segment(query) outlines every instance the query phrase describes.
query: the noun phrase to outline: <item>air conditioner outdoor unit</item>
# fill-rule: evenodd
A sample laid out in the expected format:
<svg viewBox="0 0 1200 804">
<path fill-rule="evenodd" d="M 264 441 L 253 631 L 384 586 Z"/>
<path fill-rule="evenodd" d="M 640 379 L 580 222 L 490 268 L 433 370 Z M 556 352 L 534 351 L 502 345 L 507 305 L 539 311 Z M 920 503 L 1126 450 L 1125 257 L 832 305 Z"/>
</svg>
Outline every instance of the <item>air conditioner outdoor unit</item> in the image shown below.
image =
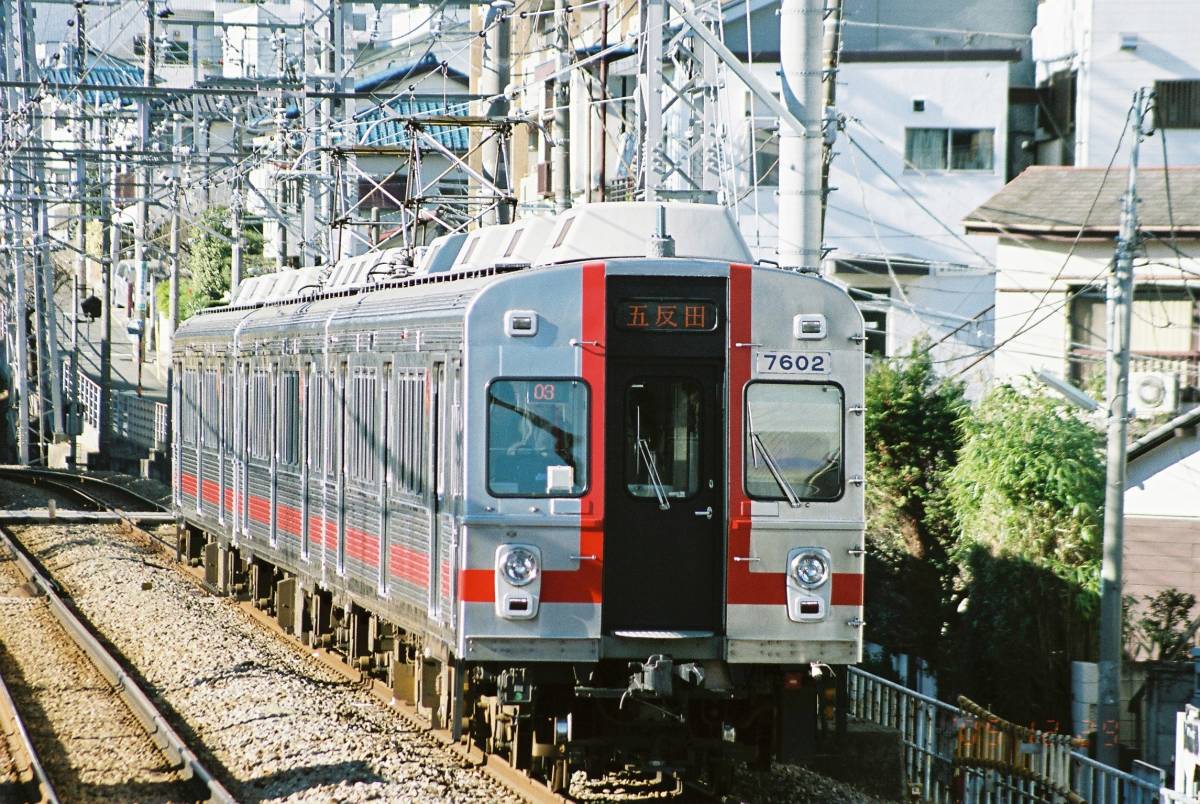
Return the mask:
<svg viewBox="0 0 1200 804">
<path fill-rule="evenodd" d="M 1129 408 L 1138 418 L 1149 418 L 1166 414 L 1174 414 L 1178 406 L 1179 379 L 1177 374 L 1165 372 L 1131 372 L 1129 376 Z"/>
</svg>

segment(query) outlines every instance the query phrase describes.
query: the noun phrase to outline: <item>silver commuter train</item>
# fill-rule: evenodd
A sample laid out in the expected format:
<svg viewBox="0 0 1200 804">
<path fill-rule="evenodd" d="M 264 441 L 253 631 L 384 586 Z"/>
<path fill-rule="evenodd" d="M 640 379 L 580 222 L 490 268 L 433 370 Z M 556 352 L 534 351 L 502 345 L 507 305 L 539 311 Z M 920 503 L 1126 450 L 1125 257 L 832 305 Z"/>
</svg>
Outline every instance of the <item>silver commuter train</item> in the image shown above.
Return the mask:
<svg viewBox="0 0 1200 804">
<path fill-rule="evenodd" d="M 864 320 L 843 288 L 818 276 L 756 266 L 729 213 L 718 206 L 595 204 L 438 241 L 419 269 L 398 279 L 385 253 L 343 262 L 325 279 L 313 268 L 250 279 L 228 307 L 206 310 L 179 327 L 174 346 L 174 493 L 182 551 L 205 566 L 209 582 L 223 592 L 248 595 L 306 643 L 333 648 L 426 711 L 436 725 L 461 730 L 562 790 L 572 766 L 599 769 L 616 760 L 658 770 L 688 768 L 732 757 L 795 759 L 810 749 L 819 718 L 818 686 L 862 655 Z"/>
</svg>

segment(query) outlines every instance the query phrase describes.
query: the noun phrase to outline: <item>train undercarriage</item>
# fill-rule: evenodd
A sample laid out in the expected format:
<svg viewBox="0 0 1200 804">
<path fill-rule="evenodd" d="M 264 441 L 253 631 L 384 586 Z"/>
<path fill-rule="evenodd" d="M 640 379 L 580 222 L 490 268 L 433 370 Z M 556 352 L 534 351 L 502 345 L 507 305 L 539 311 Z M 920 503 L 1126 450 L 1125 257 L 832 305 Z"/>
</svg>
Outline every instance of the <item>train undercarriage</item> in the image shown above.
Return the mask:
<svg viewBox="0 0 1200 804">
<path fill-rule="evenodd" d="M 249 601 L 307 646 L 326 649 L 365 675 L 386 683 L 397 700 L 414 707 L 434 728 L 447 730 L 456 738 L 467 737 L 480 748 L 560 792 L 567 790 L 573 770 L 584 770 L 593 778 L 619 768 L 680 779 L 702 779 L 711 790 L 726 787 L 738 762 L 764 768 L 773 761 L 798 762 L 820 750 L 826 738 L 844 729 L 844 668 L 821 665 L 737 665 L 714 660 L 691 661 L 657 653 L 642 660 L 604 660 L 592 663 L 468 664 L 459 660 L 440 643 L 389 622 L 348 597 L 341 597 L 248 552 L 185 525 L 178 530 L 178 557 L 204 569 L 206 584 L 217 593 Z"/>
</svg>

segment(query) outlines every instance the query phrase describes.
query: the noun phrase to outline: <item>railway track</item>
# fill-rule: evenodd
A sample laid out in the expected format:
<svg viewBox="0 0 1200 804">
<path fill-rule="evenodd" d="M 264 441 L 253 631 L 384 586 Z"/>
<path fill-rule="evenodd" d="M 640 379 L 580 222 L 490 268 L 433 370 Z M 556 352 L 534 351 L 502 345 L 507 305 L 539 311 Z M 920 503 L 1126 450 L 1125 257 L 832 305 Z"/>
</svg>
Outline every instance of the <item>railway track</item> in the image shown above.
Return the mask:
<svg viewBox="0 0 1200 804">
<path fill-rule="evenodd" d="M 305 666 L 314 658 L 342 679 L 341 684 L 374 695 L 381 717 L 390 709 L 408 732 L 428 733 L 438 740 L 464 771 L 486 778 L 494 792 L 481 796 L 482 800 L 518 799 L 531 802 L 616 801 L 754 801 L 754 795 L 722 796 L 692 784 L 676 785 L 671 779 L 657 780 L 615 772 L 600 780 L 576 780 L 571 796 L 558 795 L 496 756 L 488 755 L 463 741 L 455 742 L 448 731 L 435 731 L 419 712 L 396 701 L 389 687 L 345 663 L 339 653 L 309 649 L 279 628 L 276 619 L 247 601 L 237 602 L 217 594 L 204 583 L 203 570 L 180 562 L 177 541 L 171 534 L 137 528 L 140 517 L 155 511 L 155 503 L 110 483 L 95 483 L 59 473 L 38 472 L 33 478 L 7 468 L 0 468 L 0 480 L 33 484 L 45 492 L 72 498 L 75 506 L 97 512 L 122 512 L 119 529 L 106 524 L 114 538 L 127 542 L 131 539 L 161 557 L 156 560 L 193 595 L 203 594 L 210 614 L 234 607 L 253 622 L 254 629 L 300 661 L 282 671 L 304 677 L 312 674 Z M 271 768 L 270 778 L 282 775 L 269 751 L 251 767 L 242 768 L 231 754 L 260 750 L 253 740 L 221 742 L 228 734 L 250 721 L 282 717 L 274 700 L 288 684 L 281 680 L 263 685 L 270 702 L 259 704 L 252 688 L 241 695 L 246 717 L 205 723 L 201 708 L 179 689 L 187 685 L 182 679 L 144 668 L 148 683 L 158 689 L 172 688 L 175 695 L 169 696 L 169 713 L 178 728 L 187 732 L 210 766 L 216 769 L 236 798 L 274 798 L 278 788 L 261 786 L 253 778 Z M 89 525 L 65 524 L 53 530 L 72 529 L 74 536 L 54 539 L 34 536 L 33 532 L 50 533 L 50 528 L 29 526 L 31 550 L 41 556 L 60 555 L 64 569 L 51 568 L 60 582 L 74 593 L 80 578 L 101 575 L 74 546 L 62 554 L 63 546 L 83 542 Z M 354 800 L 353 788 L 338 787 L 328 775 L 300 773 L 283 791 Z M 232 669 L 212 670 L 198 664 L 193 675 L 216 680 L 237 673 L 245 677 L 267 669 L 262 658 L 237 661 Z M 139 668 L 158 661 L 147 649 L 142 654 L 125 644 L 117 645 L 131 666 Z M 121 616 L 115 611 L 107 622 L 107 605 L 86 612 L 106 633 Z M 344 718 L 334 717 L 324 727 L 334 733 L 353 729 Z M 400 794 L 400 798 L 418 799 L 443 797 L 431 786 L 424 793 Z M 431 772 L 452 790 L 463 782 L 451 780 L 441 769 Z M 347 778 L 362 773 L 343 757 Z M 179 587 L 170 596 L 175 600 L 189 597 Z M 164 583 L 154 579 L 155 592 L 165 595 Z M 467 801 L 475 796 L 451 794 L 446 798 Z M 134 551 L 120 559 L 126 564 L 140 554 Z M 382 724 L 370 723 L 367 730 L 382 731 Z M 153 562 L 142 557 L 135 562 L 145 566 Z M 340 766 L 327 756 L 331 769 Z M 398 796 L 391 788 L 384 798 Z M 821 798 L 825 801 L 851 800 Z"/>
<path fill-rule="evenodd" d="M 39 789 L 31 790 L 27 800 L 101 801 L 119 799 L 233 801 L 232 797 L 200 762 L 118 660 L 103 646 L 97 633 L 82 620 L 10 530 L 0 526 L 0 673 L 7 678 L 14 712 L 26 712 L 20 732 L 26 736 L 26 755 Z"/>
</svg>

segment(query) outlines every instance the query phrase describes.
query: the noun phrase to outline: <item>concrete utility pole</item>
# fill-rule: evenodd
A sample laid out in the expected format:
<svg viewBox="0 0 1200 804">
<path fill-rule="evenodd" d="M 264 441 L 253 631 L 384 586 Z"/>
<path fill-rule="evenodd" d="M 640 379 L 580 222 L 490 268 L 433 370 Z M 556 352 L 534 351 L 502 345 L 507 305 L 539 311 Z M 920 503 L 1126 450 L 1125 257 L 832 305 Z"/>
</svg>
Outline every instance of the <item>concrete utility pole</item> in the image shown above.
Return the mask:
<svg viewBox="0 0 1200 804">
<path fill-rule="evenodd" d="M 104 236 L 102 247 L 102 303 L 100 358 L 100 395 L 99 450 L 103 458 L 107 459 L 107 448 L 110 442 L 110 405 L 112 381 L 112 342 L 113 274 L 120 262 L 121 248 L 121 234 L 118 220 L 120 161 L 113 159 L 108 192 L 101 194 L 103 207 L 101 213 Z M 103 122 L 98 120 L 98 133 L 103 133 Z"/>
<path fill-rule="evenodd" d="M 146 325 L 147 303 L 145 298 L 148 270 L 146 255 L 146 247 L 149 231 L 149 199 L 152 193 L 150 169 L 147 159 L 143 158 L 138 161 L 138 191 L 134 240 L 136 331 L 137 395 L 142 396 L 142 376 L 146 335 Z M 146 18 L 143 66 L 143 86 L 148 90 L 154 86 L 155 72 L 155 0 L 146 0 Z M 150 149 L 151 129 L 151 96 L 148 91 L 139 101 L 139 128 L 138 147 L 144 153 Z"/>
<path fill-rule="evenodd" d="M 479 81 L 479 93 L 486 98 L 491 98 L 484 110 L 484 115 L 493 118 L 504 118 L 509 112 L 509 102 L 504 93 L 510 81 L 511 40 L 509 14 L 515 5 L 509 0 L 494 0 L 488 7 L 484 20 L 484 40 Z M 480 148 L 483 176 L 498 188 L 509 190 L 509 172 L 498 136 L 489 129 L 480 129 L 480 136 L 486 137 Z M 510 222 L 508 204 L 498 203 L 483 216 L 481 221 L 483 225 Z M 481 187 L 479 192 L 488 192 Z"/>
<path fill-rule="evenodd" d="M 780 264 L 786 268 L 818 271 L 822 255 L 821 222 L 822 92 L 821 69 L 821 51 L 824 10 L 821 0 L 781 0 L 781 41 L 790 44 L 781 50 L 781 70 L 782 98 L 787 109 L 803 124 L 803 133 L 784 125 L 780 125 L 779 189 L 779 227 L 778 252 Z"/>
<path fill-rule="evenodd" d="M 1119 759 L 1121 705 L 1123 516 L 1126 475 L 1128 384 L 1133 293 L 1133 257 L 1139 242 L 1136 186 L 1140 143 L 1143 137 L 1149 90 L 1139 89 L 1134 98 L 1134 136 L 1131 146 L 1127 190 L 1122 199 L 1121 222 L 1113 268 L 1108 278 L 1106 304 L 1108 327 L 1106 357 L 1108 401 L 1107 437 L 1107 468 L 1101 584 L 1097 757 L 1100 762 L 1117 768 Z"/>
<path fill-rule="evenodd" d="M 182 117 L 178 114 L 173 117 L 172 136 L 173 169 L 172 182 L 172 214 L 170 226 L 170 242 L 169 246 L 171 255 L 168 318 L 168 330 L 166 334 L 172 344 L 179 317 L 180 236 L 181 220 L 182 184 L 183 178 L 180 168 L 182 141 Z"/>
<path fill-rule="evenodd" d="M 15 332 L 15 362 L 13 377 L 15 395 L 11 402 L 16 408 L 17 461 L 24 466 L 30 464 L 29 379 L 27 300 L 23 226 L 16 203 L 6 205 L 5 236 L 6 254 L 13 277 L 13 312 Z M 3 27 L 0 45 L 3 49 L 3 61 L 0 66 L 7 81 L 17 75 L 16 61 L 17 55 L 14 51 L 15 36 L 10 4 L 5 0 L 0 0 L 0 23 Z M 5 175 L 7 187 L 14 198 L 20 198 L 22 185 L 15 159 L 9 158 Z M 15 110 L 21 107 L 22 94 L 18 88 L 10 87 L 4 92 L 8 109 Z M 13 120 L 7 117 L 2 122 L 6 137 L 21 136 Z"/>
<path fill-rule="evenodd" d="M 641 152 L 639 161 L 644 185 L 644 200 L 648 202 L 656 201 L 662 185 L 662 176 L 658 168 L 663 135 L 662 120 L 662 96 L 663 78 L 662 71 L 665 0 L 646 0 L 642 4 L 642 28 L 645 33 L 642 39 L 638 102 L 641 121 Z"/>
<path fill-rule="evenodd" d="M 826 0 L 826 15 L 824 21 L 822 52 L 823 108 L 824 129 L 821 182 L 821 229 L 823 243 L 824 225 L 829 191 L 829 176 L 834 144 L 837 136 L 838 126 L 836 107 L 836 85 L 841 45 L 842 11 L 842 0 Z"/>
<path fill-rule="evenodd" d="M 71 380 L 71 392 L 67 433 L 70 439 L 67 467 L 75 469 L 78 459 L 78 437 L 82 430 L 80 418 L 79 329 L 79 319 L 82 290 L 86 280 L 86 256 L 87 198 L 86 164 L 83 152 L 86 146 L 84 104 L 83 93 L 79 93 L 75 107 L 76 146 L 79 152 L 76 158 L 75 173 L 75 190 L 79 197 L 76 243 L 75 267 L 72 288 L 72 306 L 70 315 L 72 352 L 69 373 Z M 85 4 L 81 2 L 76 5 L 76 77 L 83 77 L 87 68 L 87 50 Z"/>
<path fill-rule="evenodd" d="M 243 171 L 241 154 L 242 146 L 242 107 L 236 104 L 233 110 L 232 129 L 233 127 L 234 156 L 236 163 L 230 207 L 231 247 L 231 270 L 230 299 L 234 298 L 242 280 L 242 211 L 243 195 L 242 191 Z"/>
<path fill-rule="evenodd" d="M 34 258 L 34 291 L 37 344 L 38 351 L 36 384 L 39 400 L 38 426 L 43 463 L 46 457 L 46 431 L 47 423 L 55 441 L 61 441 L 64 435 L 63 411 L 61 390 L 62 370 L 59 358 L 47 205 L 47 197 L 43 160 L 35 157 L 28 168 L 29 180 L 26 186 L 30 200 L 29 214 L 33 223 L 33 235 L 30 251 Z M 39 98 L 32 88 L 39 77 L 35 54 L 32 3 L 28 0 L 17 0 L 15 30 L 19 51 L 20 79 L 25 85 L 22 100 L 26 109 L 28 130 L 27 143 L 34 154 L 40 153 L 42 122 Z M 48 423 L 46 413 L 48 403 L 50 412 Z"/>
<path fill-rule="evenodd" d="M 607 126 L 609 57 L 603 56 L 598 69 L 599 97 L 599 146 L 597 176 L 598 198 L 600 202 L 605 201 L 607 173 Z M 609 9 L 608 0 L 601 3 L 599 15 L 600 35 L 599 47 L 602 53 L 608 49 Z"/>
<path fill-rule="evenodd" d="M 552 173 L 556 213 L 564 211 L 572 206 L 570 160 L 570 88 L 571 74 L 565 71 L 571 61 L 569 22 L 566 0 L 555 0 L 554 14 L 557 36 L 556 42 L 558 75 L 555 79 L 554 94 L 555 111 L 553 121 Z"/>
</svg>

